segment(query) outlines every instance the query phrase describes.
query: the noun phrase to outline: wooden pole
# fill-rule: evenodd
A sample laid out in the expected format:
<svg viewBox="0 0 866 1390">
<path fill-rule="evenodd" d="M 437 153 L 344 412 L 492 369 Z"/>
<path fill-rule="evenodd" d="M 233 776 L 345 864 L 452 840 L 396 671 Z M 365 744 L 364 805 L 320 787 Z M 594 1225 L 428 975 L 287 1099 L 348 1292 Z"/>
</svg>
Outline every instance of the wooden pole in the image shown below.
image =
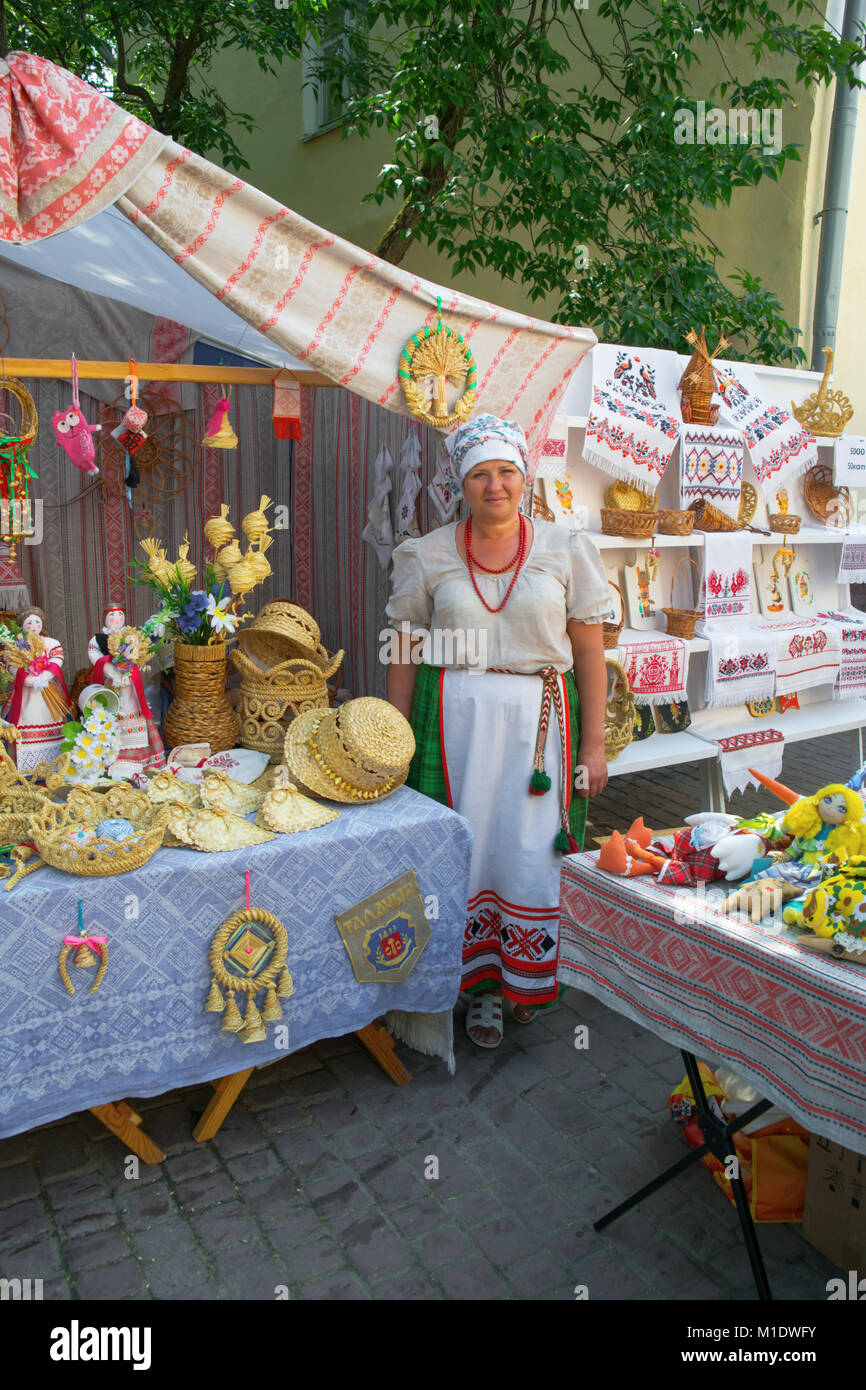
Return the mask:
<svg viewBox="0 0 866 1390">
<path fill-rule="evenodd" d="M 139 380 L 236 385 L 270 385 L 281 372 L 285 372 L 300 384 L 308 386 L 334 387 L 338 384 L 320 372 L 272 367 L 255 368 L 212 365 L 157 363 L 144 362 L 134 364 Z M 72 379 L 71 359 L 20 358 L 1 356 L 0 369 L 7 375 L 24 378 Z M 77 362 L 79 379 L 102 380 L 122 380 L 129 375 L 129 362 L 89 360 Z"/>
</svg>

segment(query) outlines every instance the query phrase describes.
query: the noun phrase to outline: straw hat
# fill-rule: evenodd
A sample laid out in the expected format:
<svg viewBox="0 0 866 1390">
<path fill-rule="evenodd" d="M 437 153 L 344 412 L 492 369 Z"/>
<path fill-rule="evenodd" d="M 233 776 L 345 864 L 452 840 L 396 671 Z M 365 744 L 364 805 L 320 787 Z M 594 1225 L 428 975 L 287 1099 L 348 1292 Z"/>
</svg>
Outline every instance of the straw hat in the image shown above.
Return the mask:
<svg viewBox="0 0 866 1390">
<path fill-rule="evenodd" d="M 351 803 L 382 799 L 405 782 L 415 750 L 415 739 L 408 721 L 389 702 L 373 697 L 364 697 L 349 701 L 335 710 L 314 709 L 298 715 L 288 728 L 284 745 L 284 760 L 293 779 L 314 794 L 335 801 Z"/>
<path fill-rule="evenodd" d="M 266 668 L 288 659 L 305 659 L 323 668 L 327 663 L 327 655 L 321 645 L 320 629 L 311 615 L 298 605 L 282 600 L 275 600 L 264 605 L 248 628 L 240 635 L 239 640 L 243 651 Z"/>
</svg>

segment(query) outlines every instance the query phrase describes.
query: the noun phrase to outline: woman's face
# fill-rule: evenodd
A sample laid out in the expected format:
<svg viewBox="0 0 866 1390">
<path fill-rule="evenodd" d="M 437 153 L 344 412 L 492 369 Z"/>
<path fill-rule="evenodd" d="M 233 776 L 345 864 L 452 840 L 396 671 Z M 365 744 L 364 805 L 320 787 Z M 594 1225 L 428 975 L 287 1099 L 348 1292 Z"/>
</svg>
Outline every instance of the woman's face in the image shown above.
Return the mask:
<svg viewBox="0 0 866 1390">
<path fill-rule="evenodd" d="M 508 520 L 515 515 L 523 494 L 525 483 L 524 475 L 511 460 L 489 460 L 477 464 L 466 476 L 463 482 L 463 493 L 475 516 L 492 521 Z"/>
<path fill-rule="evenodd" d="M 32 633 L 37 636 L 41 634 L 42 630 L 42 621 L 37 615 L 31 614 L 22 622 L 22 631 L 26 633 Z"/>
</svg>

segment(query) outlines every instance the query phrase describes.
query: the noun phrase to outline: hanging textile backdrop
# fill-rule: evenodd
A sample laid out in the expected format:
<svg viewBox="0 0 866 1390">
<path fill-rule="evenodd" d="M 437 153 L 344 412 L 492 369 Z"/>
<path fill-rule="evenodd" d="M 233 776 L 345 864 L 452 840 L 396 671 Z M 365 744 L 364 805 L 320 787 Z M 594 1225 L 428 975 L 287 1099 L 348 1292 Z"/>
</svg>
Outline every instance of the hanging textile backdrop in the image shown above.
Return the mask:
<svg viewBox="0 0 866 1390">
<path fill-rule="evenodd" d="M 386 626 L 385 613 L 391 570 L 381 568 L 374 548 L 361 540 L 374 483 L 374 465 L 381 446 L 385 444 L 393 460 L 391 503 L 394 508 L 400 450 L 410 432 L 418 431 L 423 479 L 416 509 L 422 534 L 439 524 L 427 488 L 437 469 L 437 432 L 381 409 L 348 392 L 321 387 L 302 390 L 302 440 L 297 447 L 293 494 L 293 597 L 312 612 L 321 628 L 328 650 L 346 649 L 342 684 L 355 695 L 386 695 L 387 669 L 380 657 L 380 634 Z"/>
<path fill-rule="evenodd" d="M 112 203 L 183 269 L 244 320 L 334 382 L 392 411 L 407 415 L 397 372 L 401 351 L 411 336 L 437 320 L 437 299 L 448 327 L 459 330 L 475 355 L 478 386 L 475 408 L 521 421 L 535 462 L 569 378 L 596 339 L 590 329 L 548 323 L 428 282 L 320 228 L 238 178 L 152 130 L 68 72 L 36 56 L 13 51 L 0 64 L 0 237 L 11 242 L 30 242 L 72 227 Z"/>
</svg>

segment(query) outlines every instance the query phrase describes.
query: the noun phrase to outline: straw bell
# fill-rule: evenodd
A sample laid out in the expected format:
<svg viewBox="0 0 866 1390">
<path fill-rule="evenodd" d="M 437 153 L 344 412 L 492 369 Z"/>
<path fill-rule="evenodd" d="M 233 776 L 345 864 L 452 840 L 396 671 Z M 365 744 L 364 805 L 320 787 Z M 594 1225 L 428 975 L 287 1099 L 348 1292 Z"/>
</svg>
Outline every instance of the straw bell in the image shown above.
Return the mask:
<svg viewBox="0 0 866 1390">
<path fill-rule="evenodd" d="M 238 541 L 233 537 L 231 541 L 222 548 L 218 553 L 216 558 L 223 567 L 227 571 L 242 560 L 243 556 Z"/>
<path fill-rule="evenodd" d="M 183 582 L 190 582 L 195 580 L 197 572 L 196 566 L 189 561 L 188 556 L 190 545 L 187 532 L 184 538 L 184 543 L 178 547 L 178 560 L 176 566 L 176 570 L 179 577 Z"/>
<path fill-rule="evenodd" d="M 233 539 L 234 535 L 233 527 L 228 519 L 228 505 L 222 502 L 220 510 L 220 516 L 208 519 L 204 526 L 204 533 L 209 543 L 217 550 Z"/>
<path fill-rule="evenodd" d="M 228 569 L 228 580 L 233 596 L 241 596 L 254 587 L 257 582 L 255 572 L 247 559 L 242 558 Z"/>
<path fill-rule="evenodd" d="M 250 542 L 254 544 L 266 535 L 270 529 L 264 510 L 271 505 L 271 499 L 263 494 L 260 499 L 259 508 L 243 518 L 241 525 Z"/>
<path fill-rule="evenodd" d="M 228 397 L 221 397 L 206 427 L 206 433 L 202 441 L 204 447 L 231 449 L 237 448 L 238 440 L 229 419 L 230 402 Z"/>
</svg>

